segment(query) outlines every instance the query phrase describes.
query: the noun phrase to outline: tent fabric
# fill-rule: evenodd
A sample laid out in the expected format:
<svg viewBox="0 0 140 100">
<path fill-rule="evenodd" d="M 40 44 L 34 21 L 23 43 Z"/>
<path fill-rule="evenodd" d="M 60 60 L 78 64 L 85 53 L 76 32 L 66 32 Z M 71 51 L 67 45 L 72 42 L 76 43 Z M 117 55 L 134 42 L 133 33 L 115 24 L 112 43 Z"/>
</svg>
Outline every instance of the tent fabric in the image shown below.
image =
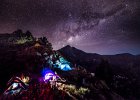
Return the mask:
<svg viewBox="0 0 140 100">
<path fill-rule="evenodd" d="M 53 54 L 45 56 L 44 58 L 46 62 L 46 66 L 47 65 L 51 68 L 57 68 L 63 71 L 68 71 L 72 70 L 71 65 L 70 67 L 71 63 L 67 61 L 64 57 L 60 56 L 56 53 L 57 54 Z M 47 53 L 46 52 L 46 54 L 47 54 Z"/>
<path fill-rule="evenodd" d="M 54 65 L 55 68 L 58 68 L 62 70 L 63 71 L 69 71 L 73 69 L 70 67 L 70 62 L 69 62 L 62 57 L 60 57 L 59 60 L 56 61 Z"/>
<path fill-rule="evenodd" d="M 8 83 L 9 86 L 4 93 L 4 95 L 14 95 L 20 93 L 21 91 L 26 89 L 28 85 L 22 81 L 19 77 L 14 77 L 16 78 L 11 78 L 9 82 Z"/>
<path fill-rule="evenodd" d="M 56 76 L 54 72 L 50 69 L 48 68 L 44 68 L 42 72 L 44 79 L 42 80 L 47 81 L 48 81 L 54 76 Z"/>
<path fill-rule="evenodd" d="M 60 66 L 61 70 L 66 71 L 72 70 L 71 67 L 67 64 L 63 64 L 61 65 Z"/>
</svg>

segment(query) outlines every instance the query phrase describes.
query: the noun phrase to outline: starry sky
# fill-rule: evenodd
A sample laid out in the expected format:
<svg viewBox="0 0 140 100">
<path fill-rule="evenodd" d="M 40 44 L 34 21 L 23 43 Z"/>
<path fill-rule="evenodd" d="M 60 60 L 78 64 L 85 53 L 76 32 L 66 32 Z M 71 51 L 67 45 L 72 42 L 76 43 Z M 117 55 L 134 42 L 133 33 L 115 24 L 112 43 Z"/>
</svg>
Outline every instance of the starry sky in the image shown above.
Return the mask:
<svg viewBox="0 0 140 100">
<path fill-rule="evenodd" d="M 54 49 L 59 49 L 67 45 L 70 45 L 86 52 L 104 54 L 112 54 L 125 53 L 140 54 L 140 1 L 138 0 L 0 0 L 0 33 L 10 33 L 18 29 L 22 29 L 24 31 L 28 30 L 32 32 L 36 37 L 42 36 L 46 36 L 52 44 Z"/>
</svg>

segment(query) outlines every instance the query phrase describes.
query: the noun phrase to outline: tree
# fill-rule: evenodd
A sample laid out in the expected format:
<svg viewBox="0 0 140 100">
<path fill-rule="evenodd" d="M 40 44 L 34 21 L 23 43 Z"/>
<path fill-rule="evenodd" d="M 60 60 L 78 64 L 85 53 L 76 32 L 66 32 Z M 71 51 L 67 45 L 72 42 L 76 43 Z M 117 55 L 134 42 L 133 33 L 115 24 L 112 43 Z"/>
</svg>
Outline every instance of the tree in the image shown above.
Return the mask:
<svg viewBox="0 0 140 100">
<path fill-rule="evenodd" d="M 13 32 L 16 36 L 21 37 L 22 37 L 23 33 L 24 34 L 22 30 L 20 29 L 17 30 Z"/>
<path fill-rule="evenodd" d="M 30 41 L 34 40 L 34 38 L 31 32 L 30 31 L 26 31 L 25 35 L 28 40 Z"/>
<path fill-rule="evenodd" d="M 33 37 L 31 32 L 30 31 L 26 31 L 26 33 L 25 33 L 28 38 Z"/>
<path fill-rule="evenodd" d="M 48 41 L 46 37 L 44 37 L 43 36 L 42 41 L 44 44 L 48 43 Z"/>
</svg>

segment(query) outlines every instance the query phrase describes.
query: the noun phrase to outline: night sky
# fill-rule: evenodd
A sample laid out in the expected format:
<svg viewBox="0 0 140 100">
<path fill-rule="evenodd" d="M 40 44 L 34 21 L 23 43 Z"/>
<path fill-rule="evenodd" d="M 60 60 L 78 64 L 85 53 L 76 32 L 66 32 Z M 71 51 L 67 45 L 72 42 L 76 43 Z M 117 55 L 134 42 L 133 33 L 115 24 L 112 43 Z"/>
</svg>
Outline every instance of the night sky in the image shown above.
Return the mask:
<svg viewBox="0 0 140 100">
<path fill-rule="evenodd" d="M 24 31 L 28 30 L 32 32 L 36 37 L 42 36 L 47 36 L 48 40 L 52 43 L 54 49 L 59 49 L 67 45 L 70 45 L 87 52 L 103 54 L 112 54 L 125 53 L 140 54 L 140 0 L 0 0 L 0 33 L 11 33 L 17 29 L 21 29 Z"/>
</svg>

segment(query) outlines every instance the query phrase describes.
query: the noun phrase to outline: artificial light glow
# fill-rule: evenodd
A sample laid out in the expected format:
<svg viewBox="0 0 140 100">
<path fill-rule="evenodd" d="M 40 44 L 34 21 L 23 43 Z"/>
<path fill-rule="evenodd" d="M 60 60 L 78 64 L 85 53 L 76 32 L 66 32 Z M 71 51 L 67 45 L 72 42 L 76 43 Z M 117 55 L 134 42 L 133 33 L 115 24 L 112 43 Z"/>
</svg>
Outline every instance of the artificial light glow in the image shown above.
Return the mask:
<svg viewBox="0 0 140 100">
<path fill-rule="evenodd" d="M 50 79 L 55 75 L 51 73 L 47 73 L 45 76 L 45 80 L 48 80 Z"/>
</svg>

